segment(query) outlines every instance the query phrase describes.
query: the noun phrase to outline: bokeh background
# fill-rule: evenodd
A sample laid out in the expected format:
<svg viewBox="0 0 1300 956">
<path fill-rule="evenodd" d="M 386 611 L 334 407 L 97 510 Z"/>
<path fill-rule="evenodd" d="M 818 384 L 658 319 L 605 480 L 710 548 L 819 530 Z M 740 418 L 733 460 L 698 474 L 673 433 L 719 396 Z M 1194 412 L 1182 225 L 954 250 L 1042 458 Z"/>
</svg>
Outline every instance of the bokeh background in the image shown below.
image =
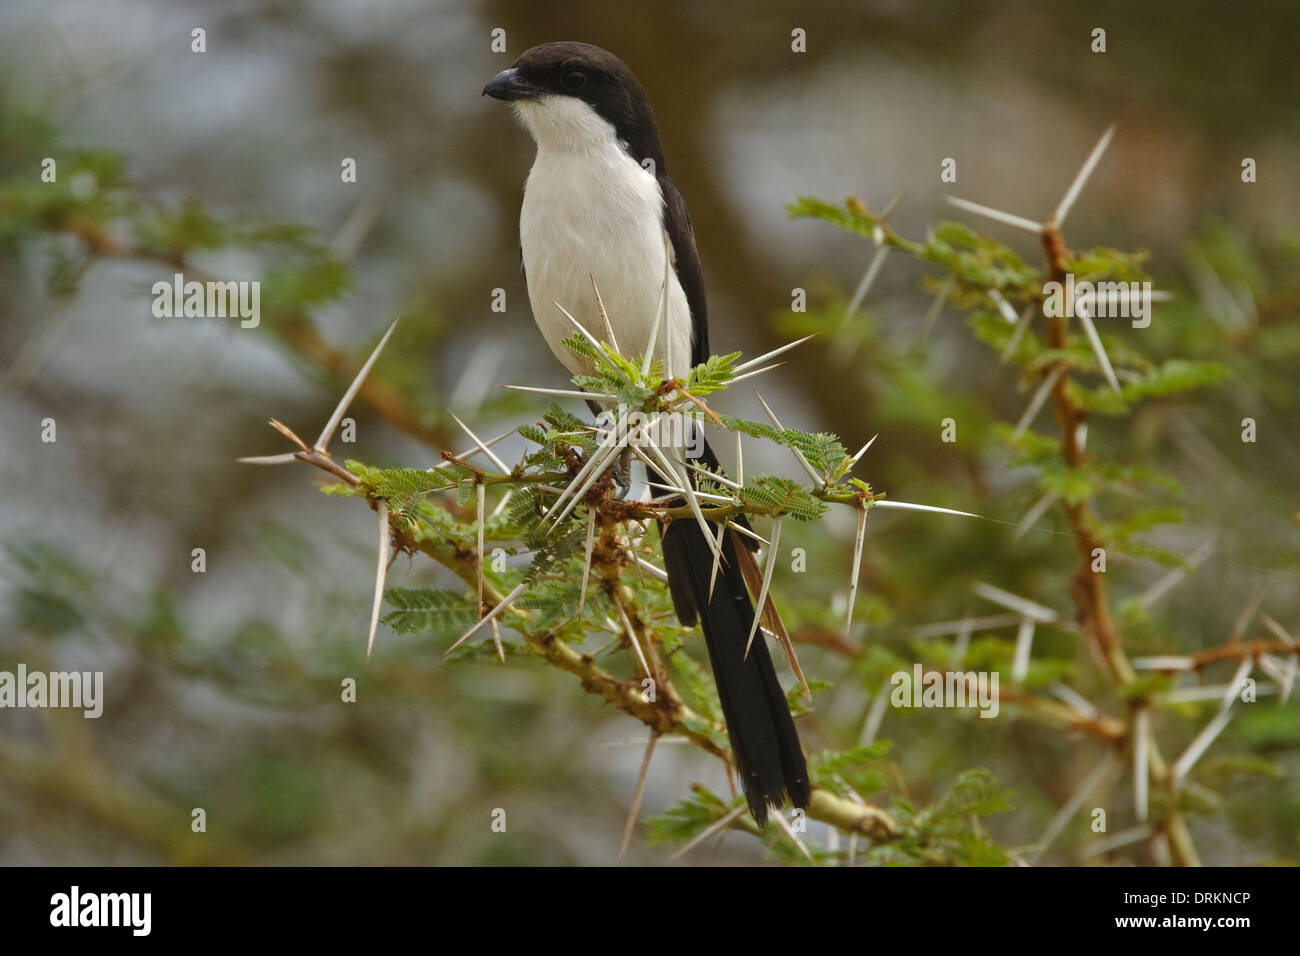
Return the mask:
<svg viewBox="0 0 1300 956">
<path fill-rule="evenodd" d="M 529 45 L 559 38 L 597 42 L 625 58 L 652 95 L 671 174 L 688 200 L 706 273 L 714 347 L 756 354 L 789 338 L 791 289 L 806 288 L 819 308 L 842 308 L 874 250 L 845 233 L 783 212 L 798 195 L 858 196 L 877 209 L 904 193 L 892 224 L 912 237 L 956 213 L 941 197 L 951 193 L 1037 219 L 1048 215 L 1099 135 L 1114 122 L 1117 137 L 1067 224 L 1072 243 L 1150 250 L 1149 271 L 1177 297 L 1134 342 L 1165 354 L 1221 360 L 1234 372 L 1226 383 L 1093 425 L 1093 450 L 1171 471 L 1184 485 L 1185 523 L 1153 532 L 1153 543 L 1185 557 L 1210 542 L 1209 556 L 1133 625 L 1137 648 L 1186 651 L 1222 643 L 1252 596 L 1291 633 L 1299 632 L 1300 386 L 1300 75 L 1294 56 L 1300 8 L 1283 1 L 1050 4 L 973 2 L 467 3 L 406 0 L 7 0 L 0 8 L 0 482 L 0 664 L 105 670 L 107 704 L 98 722 L 62 711 L 0 711 L 0 859 L 3 863 L 611 863 L 642 756 L 645 730 L 536 663 L 439 665 L 443 642 L 381 631 L 373 660 L 363 658 L 373 570 L 373 516 L 362 506 L 320 495 L 309 468 L 253 469 L 235 457 L 284 451 L 269 416 L 313 436 L 366 351 L 399 311 L 406 317 L 377 374 L 413 413 L 401 423 L 371 402 L 356 406 L 357 442 L 340 452 L 373 463 L 433 465 L 439 448 L 461 448 L 448 408 L 492 436 L 540 411 L 501 383 L 565 384 L 532 325 L 517 255 L 517 213 L 533 146 L 481 86 Z M 989 442 L 939 442 L 940 420 L 1013 422 L 1029 396 L 948 309 L 926 328 L 925 268 L 893 255 L 849 328 L 804 347 L 764 387 L 790 425 L 839 432 L 851 449 L 878 432 L 863 475 L 891 495 L 1018 521 L 1037 495 Z M 1068 611 L 1072 546 L 1050 514 L 1018 541 L 1008 526 L 883 512 L 869 524 L 855 646 L 907 649 L 911 627 L 990 609 L 970 592 L 979 579 Z M 877 734 L 894 741 L 889 789 L 924 804 L 966 766 L 988 766 L 1012 793 L 1014 809 L 987 824 L 1005 846 L 1030 846 L 1096 759 L 1089 744 L 1008 716 L 994 721 L 888 711 Z M 1218 746 L 1259 759 L 1253 775 L 1226 770 L 1191 826 L 1206 863 L 1273 862 L 1300 858 L 1300 716 L 1271 702 L 1235 721 Z M 216 320 L 153 319 L 149 286 L 174 272 L 162 250 L 179 247 L 194 271 L 281 284 L 256 331 Z M 777 573 L 781 605 L 808 627 L 844 606 L 853 518 L 786 531 L 809 555 L 809 574 Z M 136 255 L 111 224 L 24 219 L 32 189 L 104 191 L 109 185 L 162 211 L 151 255 Z M 850 654 L 808 644 L 803 668 L 833 685 L 802 725 L 810 749 L 857 741 L 870 705 Z M 652 768 L 642 816 L 664 811 L 695 781 L 726 791 L 719 764 L 682 746 L 661 745 Z M 1117 602 L 1139 596 L 1169 569 L 1131 557 L 1111 582 Z M 721 863 L 764 860 L 759 842 L 735 836 L 692 857 Z M 212 223 L 298 224 L 293 233 L 203 240 Z M 1043 859 L 1077 863 L 1090 834 L 1080 815 Z M 786 457 L 755 442 L 746 466 L 794 474 Z M 1034 237 L 976 222 L 1036 262 Z M 390 584 L 433 581 L 429 568 L 399 560 Z M 743 388 L 721 402 L 731 413 L 760 417 Z M 635 839 L 630 860 L 661 862 L 670 852 Z M 338 702 L 339 675 L 359 678 L 359 704 Z M 58 158 L 61 186 L 39 184 L 42 157 Z M 958 183 L 939 183 L 942 158 L 958 159 Z M 207 809 L 208 833 L 190 833 L 190 808 Z M 508 834 L 490 832 L 494 807 L 508 808 Z M 341 158 L 357 159 L 358 182 L 340 183 Z M 1258 421 L 1257 444 L 1238 440 L 1245 416 Z M 1092 28 L 1107 29 L 1107 53 L 1090 52 Z M 44 418 L 57 420 L 57 443 L 38 440 Z M 807 30 L 807 53 L 790 52 L 793 28 Z M 1257 160 L 1258 182 L 1240 181 L 1245 156 Z M 206 549 L 207 572 L 191 572 L 192 548 Z M 191 52 L 193 28 L 206 29 L 207 52 Z M 289 285 L 301 310 L 276 312 Z M 490 310 L 495 288 L 506 290 L 507 312 Z M 505 30 L 507 53 L 490 49 L 495 28 Z"/>
</svg>

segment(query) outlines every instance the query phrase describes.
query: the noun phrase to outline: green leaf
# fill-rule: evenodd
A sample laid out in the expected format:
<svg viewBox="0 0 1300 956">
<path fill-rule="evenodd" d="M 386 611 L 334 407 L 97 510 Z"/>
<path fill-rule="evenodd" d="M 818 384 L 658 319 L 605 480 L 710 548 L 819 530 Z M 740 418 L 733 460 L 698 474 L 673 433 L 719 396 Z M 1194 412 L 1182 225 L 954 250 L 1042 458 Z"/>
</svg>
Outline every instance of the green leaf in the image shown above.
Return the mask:
<svg viewBox="0 0 1300 956">
<path fill-rule="evenodd" d="M 812 197 L 800 197 L 797 201 L 786 205 L 787 215 L 791 218 L 811 217 L 817 218 L 867 238 L 871 238 L 878 221 L 856 203 L 840 206 Z"/>
<path fill-rule="evenodd" d="M 737 493 L 744 509 L 762 511 L 773 516 L 788 514 L 799 520 L 810 521 L 821 517 L 827 510 L 827 504 L 812 495 L 791 479 L 772 476 L 762 476 L 750 482 Z"/>
<path fill-rule="evenodd" d="M 464 632 L 478 620 L 477 601 L 461 593 L 443 590 L 393 587 L 385 590 L 385 600 L 395 609 L 383 617 L 383 622 L 399 633 L 430 631 L 437 635 Z"/>
<path fill-rule="evenodd" d="M 1171 359 L 1149 372 L 1139 381 L 1126 384 L 1122 387 L 1123 398 L 1128 402 L 1133 403 L 1145 398 L 1162 396 L 1216 384 L 1229 377 L 1231 373 L 1227 367 L 1217 362 Z"/>
<path fill-rule="evenodd" d="M 694 396 L 699 397 L 725 389 L 734 376 L 734 366 L 741 353 L 736 352 L 718 356 L 710 356 L 704 363 L 691 369 L 687 379 L 686 389 Z"/>
<path fill-rule="evenodd" d="M 741 805 L 743 801 L 739 799 L 730 805 L 704 787 L 697 785 L 691 797 L 678 803 L 660 815 L 650 817 L 646 823 L 647 842 L 652 846 L 671 842 L 686 843 L 727 815 L 736 806 Z M 745 818 L 741 817 L 736 823 L 742 825 Z"/>
</svg>

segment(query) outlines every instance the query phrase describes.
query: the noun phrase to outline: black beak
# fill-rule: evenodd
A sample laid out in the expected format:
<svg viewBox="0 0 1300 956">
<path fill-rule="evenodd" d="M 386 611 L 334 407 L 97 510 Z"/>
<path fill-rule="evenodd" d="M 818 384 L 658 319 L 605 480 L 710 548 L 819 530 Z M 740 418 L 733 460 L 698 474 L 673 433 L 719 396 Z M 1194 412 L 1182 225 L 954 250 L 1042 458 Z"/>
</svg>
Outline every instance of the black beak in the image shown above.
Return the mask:
<svg viewBox="0 0 1300 956">
<path fill-rule="evenodd" d="M 543 92 L 527 81 L 516 68 L 510 68 L 497 74 L 483 89 L 483 94 L 504 101 L 511 101 L 536 98 Z"/>
</svg>

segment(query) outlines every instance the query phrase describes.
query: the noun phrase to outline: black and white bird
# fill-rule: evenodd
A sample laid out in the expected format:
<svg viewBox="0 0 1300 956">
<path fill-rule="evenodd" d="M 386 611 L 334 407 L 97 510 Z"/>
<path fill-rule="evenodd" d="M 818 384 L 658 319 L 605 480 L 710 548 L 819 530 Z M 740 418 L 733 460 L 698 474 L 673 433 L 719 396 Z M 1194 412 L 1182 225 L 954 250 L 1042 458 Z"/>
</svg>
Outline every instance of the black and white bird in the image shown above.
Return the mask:
<svg viewBox="0 0 1300 956">
<path fill-rule="evenodd" d="M 525 186 L 520 222 L 522 257 L 533 316 L 552 353 L 573 373 L 584 371 L 580 359 L 560 343 L 574 331 L 561 305 L 599 340 L 607 335 L 591 285 L 594 278 L 619 349 L 627 356 L 644 355 L 661 315 L 661 295 L 666 294 L 666 323 L 655 339 L 655 357 L 662 362 L 665 376 L 681 378 L 710 355 L 702 271 L 686 206 L 668 173 L 650 101 L 636 77 L 619 58 L 598 46 L 559 41 L 531 48 L 487 84 L 483 93 L 509 103 L 536 143 L 537 153 Z M 759 636 L 745 655 L 755 611 L 746 579 L 757 569 L 748 542 L 730 530 L 724 537 L 721 569 L 711 594 L 714 548 L 697 522 L 677 520 L 662 530 L 663 554 L 676 613 L 684 626 L 702 625 L 738 773 L 753 816 L 762 825 L 769 806 L 807 806 L 810 790 L 804 754 L 765 641 Z M 703 462 L 716 469 L 717 459 L 706 445 Z"/>
</svg>

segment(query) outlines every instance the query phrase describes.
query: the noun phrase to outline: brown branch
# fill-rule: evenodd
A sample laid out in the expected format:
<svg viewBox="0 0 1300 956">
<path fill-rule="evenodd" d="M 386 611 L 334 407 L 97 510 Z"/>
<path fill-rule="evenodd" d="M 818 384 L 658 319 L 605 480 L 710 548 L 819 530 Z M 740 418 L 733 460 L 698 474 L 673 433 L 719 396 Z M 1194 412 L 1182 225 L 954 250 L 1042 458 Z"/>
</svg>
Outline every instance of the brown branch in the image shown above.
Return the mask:
<svg viewBox="0 0 1300 956">
<path fill-rule="evenodd" d="M 1246 657 L 1257 658 L 1265 654 L 1295 654 L 1299 648 L 1296 644 L 1278 639 L 1259 639 L 1251 641 L 1235 641 L 1186 656 L 1192 663 L 1192 670 L 1199 671 L 1213 663 L 1228 660 L 1239 660 Z"/>
<path fill-rule="evenodd" d="M 1074 535 L 1079 561 L 1071 593 L 1079 624 L 1104 662 L 1112 680 L 1121 685 L 1132 684 L 1136 675 L 1123 648 L 1122 639 L 1111 614 L 1104 572 L 1093 571 L 1093 550 L 1104 547 L 1096 535 L 1094 519 L 1086 500 L 1075 503 L 1064 503 L 1067 519 Z M 1182 866 L 1197 866 L 1200 861 L 1183 816 L 1176 808 L 1177 781 L 1166 766 L 1153 736 L 1149 743 L 1149 761 L 1155 781 L 1170 793 L 1169 810 L 1157 826 L 1166 838 L 1173 861 Z M 1052 390 L 1052 397 L 1062 435 L 1062 454 L 1069 468 L 1079 468 L 1087 458 L 1079 442 L 1079 427 L 1086 419 L 1085 411 L 1071 396 L 1068 389 L 1069 375 L 1067 370 L 1057 378 Z M 1066 278 L 1065 260 L 1069 254 L 1063 235 L 1056 226 L 1048 225 L 1043 230 L 1042 241 L 1051 280 L 1064 284 Z M 1046 316 L 1049 345 L 1063 353 L 1068 349 L 1069 336 L 1066 318 L 1059 316 Z M 1124 727 L 1124 742 L 1131 747 L 1135 724 L 1131 719 Z"/>
<path fill-rule="evenodd" d="M 1104 573 L 1093 570 L 1093 551 L 1104 547 L 1096 535 L 1093 517 L 1086 501 L 1065 504 L 1065 510 L 1075 541 L 1080 561 L 1071 592 L 1080 626 L 1093 639 L 1113 678 L 1122 684 L 1132 683 L 1135 675 L 1122 647 L 1121 638 L 1112 618 Z M 1052 388 L 1052 398 L 1062 433 L 1063 456 L 1069 468 L 1079 468 L 1087 456 L 1078 441 L 1079 426 L 1086 421 L 1085 411 L 1068 392 L 1069 374 L 1060 374 Z M 1065 260 L 1069 252 L 1059 228 L 1047 227 L 1042 234 L 1042 242 L 1052 280 L 1064 284 L 1066 275 Z M 1048 341 L 1052 349 L 1066 352 L 1069 336 L 1066 318 L 1059 316 L 1047 316 Z M 1043 369 L 1043 375 L 1050 374 L 1055 366 Z"/>
</svg>

